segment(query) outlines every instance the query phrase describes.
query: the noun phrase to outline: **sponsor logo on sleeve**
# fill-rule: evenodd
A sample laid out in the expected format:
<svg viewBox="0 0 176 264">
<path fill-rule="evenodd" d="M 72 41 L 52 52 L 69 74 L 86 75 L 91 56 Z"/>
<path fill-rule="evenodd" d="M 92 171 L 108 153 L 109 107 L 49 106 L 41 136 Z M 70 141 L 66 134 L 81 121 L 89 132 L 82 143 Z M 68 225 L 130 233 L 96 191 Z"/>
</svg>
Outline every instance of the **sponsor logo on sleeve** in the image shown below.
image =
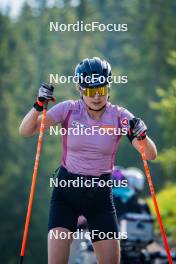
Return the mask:
<svg viewBox="0 0 176 264">
<path fill-rule="evenodd" d="M 121 120 L 121 124 L 123 127 L 127 127 L 129 123 L 128 119 L 126 117 Z"/>
</svg>

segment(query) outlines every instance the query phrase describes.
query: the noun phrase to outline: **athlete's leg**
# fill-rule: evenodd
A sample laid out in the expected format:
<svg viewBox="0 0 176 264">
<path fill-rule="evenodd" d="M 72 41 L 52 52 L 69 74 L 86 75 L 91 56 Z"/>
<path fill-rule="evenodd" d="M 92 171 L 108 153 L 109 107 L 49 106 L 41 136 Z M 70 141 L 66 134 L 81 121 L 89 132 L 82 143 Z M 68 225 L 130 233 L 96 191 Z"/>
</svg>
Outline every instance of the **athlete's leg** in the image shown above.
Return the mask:
<svg viewBox="0 0 176 264">
<path fill-rule="evenodd" d="M 114 239 L 109 239 L 111 240 L 102 240 L 94 242 L 93 245 L 96 255 L 98 262 L 98 264 L 119 264 L 120 262 L 120 245 L 119 241 Z"/>
<path fill-rule="evenodd" d="M 77 220 L 79 215 L 77 212 L 77 204 L 74 189 L 68 188 L 62 188 L 59 184 L 58 187 L 54 187 L 51 199 L 49 215 L 48 228 L 48 264 L 67 264 L 70 250 L 70 246 L 72 241 L 72 233 L 76 231 L 77 224 Z M 66 172 L 60 169 L 60 175 L 58 175 L 58 178 L 67 180 L 66 177 Z"/>
<path fill-rule="evenodd" d="M 87 216 L 88 225 L 96 255 L 97 256 L 98 264 L 119 264 L 120 262 L 120 243 L 118 239 L 119 237 L 117 219 L 116 215 L 114 211 L 109 211 L 111 212 L 99 212 L 93 215 L 89 214 Z"/>
<path fill-rule="evenodd" d="M 99 196 L 94 198 L 96 198 L 91 211 L 90 210 L 86 212 L 85 217 L 87 218 L 89 230 L 90 231 L 92 240 L 98 261 L 99 264 L 120 264 L 120 244 L 118 239 L 120 238 L 116 213 L 111 197 L 111 192 L 106 190 L 107 189 L 103 189 L 98 192 Z"/>
<path fill-rule="evenodd" d="M 72 241 L 72 233 L 76 231 L 77 221 L 78 216 L 76 214 L 65 202 L 65 204 L 53 201 L 50 206 L 49 220 L 48 227 L 48 264 L 67 264 L 70 250 L 70 246 Z"/>
<path fill-rule="evenodd" d="M 56 228 L 54 228 L 49 231 L 48 236 L 48 264 L 67 264 L 68 262 L 69 255 L 71 242 L 72 242 L 71 231 L 68 230 L 68 229 L 60 227 Z"/>
</svg>

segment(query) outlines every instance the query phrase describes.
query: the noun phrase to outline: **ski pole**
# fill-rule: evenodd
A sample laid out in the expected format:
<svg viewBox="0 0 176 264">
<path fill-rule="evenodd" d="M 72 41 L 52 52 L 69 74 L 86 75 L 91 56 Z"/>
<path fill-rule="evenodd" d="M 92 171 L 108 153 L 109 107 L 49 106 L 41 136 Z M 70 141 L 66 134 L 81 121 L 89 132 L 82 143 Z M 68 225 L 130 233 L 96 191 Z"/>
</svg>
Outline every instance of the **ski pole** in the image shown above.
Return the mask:
<svg viewBox="0 0 176 264">
<path fill-rule="evenodd" d="M 40 155 L 43 139 L 46 116 L 46 114 L 48 102 L 47 99 L 44 103 L 41 122 L 39 135 L 38 140 L 37 150 L 36 155 L 34 167 L 32 180 L 30 194 L 29 199 L 27 212 L 24 230 L 22 244 L 20 255 L 19 264 L 22 264 L 23 262 L 25 251 L 28 233 L 29 226 L 32 208 L 36 183 L 38 169 L 39 163 Z"/>
<path fill-rule="evenodd" d="M 157 215 L 158 221 L 160 228 L 161 233 L 165 248 L 167 253 L 168 259 L 169 264 L 173 264 L 172 259 L 170 252 L 169 246 L 167 240 L 166 234 L 165 233 L 163 224 L 158 205 L 154 189 L 151 176 L 150 173 L 149 167 L 147 161 L 144 149 L 144 146 L 142 140 L 138 140 L 139 149 L 141 154 L 144 166 L 145 172 L 147 177 L 150 190 L 151 194 L 155 209 Z"/>
</svg>

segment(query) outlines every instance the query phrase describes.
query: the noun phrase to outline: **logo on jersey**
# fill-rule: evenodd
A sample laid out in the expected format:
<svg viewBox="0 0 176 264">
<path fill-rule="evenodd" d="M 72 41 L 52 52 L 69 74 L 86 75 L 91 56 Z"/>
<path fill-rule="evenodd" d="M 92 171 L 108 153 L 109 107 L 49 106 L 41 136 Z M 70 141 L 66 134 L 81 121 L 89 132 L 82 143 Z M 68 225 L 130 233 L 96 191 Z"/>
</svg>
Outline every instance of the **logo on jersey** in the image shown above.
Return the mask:
<svg viewBox="0 0 176 264">
<path fill-rule="evenodd" d="M 72 127 L 76 128 L 77 127 L 82 128 L 83 129 L 87 127 L 86 125 L 80 123 L 79 121 L 73 120 L 72 123 Z"/>
<path fill-rule="evenodd" d="M 124 127 L 127 127 L 129 123 L 129 122 L 127 118 L 123 118 L 121 121 L 121 125 Z"/>
</svg>

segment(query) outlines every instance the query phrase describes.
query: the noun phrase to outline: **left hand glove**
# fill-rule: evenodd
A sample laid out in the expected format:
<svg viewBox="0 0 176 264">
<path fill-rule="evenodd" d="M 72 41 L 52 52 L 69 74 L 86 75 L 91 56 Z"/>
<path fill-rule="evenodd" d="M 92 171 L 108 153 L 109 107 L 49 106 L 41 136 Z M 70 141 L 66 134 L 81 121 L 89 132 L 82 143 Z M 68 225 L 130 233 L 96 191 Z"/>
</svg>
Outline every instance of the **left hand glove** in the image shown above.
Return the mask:
<svg viewBox="0 0 176 264">
<path fill-rule="evenodd" d="M 40 88 L 39 87 L 39 91 L 38 95 L 37 100 L 34 104 L 35 105 L 33 105 L 36 110 L 40 112 L 43 111 L 44 102 L 47 101 L 51 101 L 51 100 L 55 102 L 56 100 L 56 99 L 53 95 L 54 88 L 51 84 L 43 83 L 42 84 Z"/>
<path fill-rule="evenodd" d="M 134 118 L 131 120 L 130 121 L 130 130 L 132 137 L 136 138 L 135 137 L 140 140 L 143 140 L 146 136 L 147 127 L 142 119 L 138 118 L 134 117 L 136 118 Z"/>
</svg>

